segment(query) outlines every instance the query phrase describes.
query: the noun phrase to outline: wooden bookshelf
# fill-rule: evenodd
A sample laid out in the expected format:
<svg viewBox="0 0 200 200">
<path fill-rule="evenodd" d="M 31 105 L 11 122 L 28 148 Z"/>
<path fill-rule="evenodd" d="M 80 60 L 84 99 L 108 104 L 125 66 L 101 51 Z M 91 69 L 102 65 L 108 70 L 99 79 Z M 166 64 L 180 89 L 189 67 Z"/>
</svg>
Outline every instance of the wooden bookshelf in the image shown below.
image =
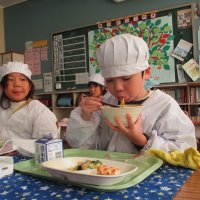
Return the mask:
<svg viewBox="0 0 200 200">
<path fill-rule="evenodd" d="M 77 107 L 78 103 L 77 99 L 81 93 L 87 93 L 88 91 L 88 89 L 83 89 L 81 90 L 74 90 L 58 91 L 54 91 L 51 93 L 37 93 L 34 95 L 34 99 L 40 100 L 43 103 L 51 110 L 53 111 L 56 116 L 58 120 L 60 120 L 64 118 L 68 118 L 69 117 L 72 110 L 76 107 Z M 58 105 L 58 99 L 63 97 L 66 97 L 70 99 L 70 104 L 62 105 Z"/>
<path fill-rule="evenodd" d="M 200 126 L 200 82 L 189 82 L 185 83 L 179 83 L 165 84 L 161 84 L 156 86 L 155 85 L 153 89 L 159 89 L 167 93 L 173 97 L 179 104 L 182 109 L 187 112 L 192 121 L 193 121 L 194 125 Z M 180 101 L 176 95 L 178 94 L 178 91 L 182 91 L 183 89 L 184 93 L 185 98 Z M 199 91 L 197 94 L 198 89 L 199 87 Z M 173 92 L 169 92 L 170 91 L 171 91 Z"/>
</svg>

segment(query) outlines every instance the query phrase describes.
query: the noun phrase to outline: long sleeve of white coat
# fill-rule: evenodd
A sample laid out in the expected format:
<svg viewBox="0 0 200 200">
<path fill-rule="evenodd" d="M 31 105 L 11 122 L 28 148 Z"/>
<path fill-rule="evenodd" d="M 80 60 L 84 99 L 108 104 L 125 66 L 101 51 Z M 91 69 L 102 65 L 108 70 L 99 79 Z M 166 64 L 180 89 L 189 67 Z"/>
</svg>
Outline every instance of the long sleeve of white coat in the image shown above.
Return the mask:
<svg viewBox="0 0 200 200">
<path fill-rule="evenodd" d="M 157 89 L 143 105 L 142 118 L 142 123 L 143 131 L 149 138 L 146 146 L 145 144 L 145 149 L 154 148 L 163 150 L 168 152 L 170 151 L 177 150 L 184 151 L 186 148 L 191 147 L 197 148 L 195 136 L 195 128 L 192 122 L 188 116 L 183 112 L 177 103 L 173 98 Z"/>
<path fill-rule="evenodd" d="M 57 126 L 57 119 L 54 113 L 48 108 L 45 105 L 37 103 L 34 107 L 34 104 L 29 108 L 31 113 L 32 113 L 32 120 L 31 118 L 33 125 L 32 134 L 32 138 L 39 138 L 47 136 L 49 136 L 53 138 L 58 138 L 60 133 L 59 134 L 59 130 Z"/>
<path fill-rule="evenodd" d="M 70 146 L 74 147 L 85 148 L 95 148 L 95 142 L 97 134 L 98 127 L 100 120 L 100 114 L 99 112 L 95 112 L 92 114 L 92 118 L 88 121 L 83 120 L 81 117 L 81 111 L 80 107 L 77 107 L 71 112 L 67 128 L 66 135 L 66 139 Z"/>
</svg>

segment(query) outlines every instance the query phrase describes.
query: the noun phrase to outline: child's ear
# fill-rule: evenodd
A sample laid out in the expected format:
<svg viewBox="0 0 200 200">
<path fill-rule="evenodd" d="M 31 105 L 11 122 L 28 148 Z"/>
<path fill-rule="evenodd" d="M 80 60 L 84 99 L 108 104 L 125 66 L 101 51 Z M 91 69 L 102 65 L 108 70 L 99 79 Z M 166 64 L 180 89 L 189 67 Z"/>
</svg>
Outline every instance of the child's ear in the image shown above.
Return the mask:
<svg viewBox="0 0 200 200">
<path fill-rule="evenodd" d="M 144 70 L 144 79 L 146 80 L 150 78 L 151 76 L 151 70 L 152 70 L 150 66 L 148 68 Z"/>
</svg>

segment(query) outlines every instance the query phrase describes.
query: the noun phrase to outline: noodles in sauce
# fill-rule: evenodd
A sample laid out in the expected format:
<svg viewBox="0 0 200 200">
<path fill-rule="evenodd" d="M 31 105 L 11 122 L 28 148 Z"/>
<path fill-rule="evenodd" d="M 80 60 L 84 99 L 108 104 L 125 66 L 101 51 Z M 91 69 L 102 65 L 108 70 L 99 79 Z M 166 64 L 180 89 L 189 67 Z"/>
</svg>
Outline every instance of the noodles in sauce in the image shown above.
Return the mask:
<svg viewBox="0 0 200 200">
<path fill-rule="evenodd" d="M 120 107 L 120 108 L 124 108 L 125 107 L 125 103 L 124 98 L 121 100 Z"/>
</svg>

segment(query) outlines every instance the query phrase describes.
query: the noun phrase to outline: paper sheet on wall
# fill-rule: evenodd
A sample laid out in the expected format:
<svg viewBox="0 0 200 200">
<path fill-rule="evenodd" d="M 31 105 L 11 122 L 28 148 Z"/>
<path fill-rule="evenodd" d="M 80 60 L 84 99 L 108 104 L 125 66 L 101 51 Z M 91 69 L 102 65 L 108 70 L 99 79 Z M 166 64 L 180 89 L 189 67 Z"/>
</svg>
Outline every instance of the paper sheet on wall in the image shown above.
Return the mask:
<svg viewBox="0 0 200 200">
<path fill-rule="evenodd" d="M 41 68 L 40 53 L 40 48 L 35 48 L 33 49 L 26 49 L 25 54 L 25 63 L 28 64 L 30 69 L 32 73 L 32 75 L 40 75 L 41 73 Z"/>
<path fill-rule="evenodd" d="M 199 78 L 200 78 L 199 66 L 194 59 L 190 59 L 188 62 L 183 65 L 182 66 L 182 67 L 192 80 L 195 81 Z"/>
<path fill-rule="evenodd" d="M 53 89 L 52 84 L 52 73 L 50 72 L 48 73 L 43 73 L 44 88 L 44 92 L 52 92 Z"/>
<path fill-rule="evenodd" d="M 33 84 L 34 84 L 35 90 L 42 90 L 43 88 L 43 80 L 41 79 L 34 79 L 36 80 L 32 80 Z"/>
<path fill-rule="evenodd" d="M 180 61 L 184 61 L 184 60 L 191 49 L 193 44 L 189 42 L 182 39 L 181 39 L 178 44 L 174 50 L 171 55 L 172 56 L 175 58 L 179 59 Z"/>
<path fill-rule="evenodd" d="M 28 49 L 32 49 L 33 48 L 32 43 L 34 42 L 30 41 L 26 41 L 28 42 L 25 42 L 25 49 L 27 50 Z"/>
<path fill-rule="evenodd" d="M 88 73 L 76 73 L 76 84 L 87 84 L 88 82 L 88 77 L 89 79 Z"/>
<path fill-rule="evenodd" d="M 178 11 L 177 12 L 177 22 L 178 24 L 177 23 L 178 28 L 187 28 L 192 26 L 192 16 L 191 9 L 186 9 Z"/>
<path fill-rule="evenodd" d="M 41 61 L 47 61 L 48 59 L 48 48 L 46 47 L 41 47 Z"/>
</svg>

